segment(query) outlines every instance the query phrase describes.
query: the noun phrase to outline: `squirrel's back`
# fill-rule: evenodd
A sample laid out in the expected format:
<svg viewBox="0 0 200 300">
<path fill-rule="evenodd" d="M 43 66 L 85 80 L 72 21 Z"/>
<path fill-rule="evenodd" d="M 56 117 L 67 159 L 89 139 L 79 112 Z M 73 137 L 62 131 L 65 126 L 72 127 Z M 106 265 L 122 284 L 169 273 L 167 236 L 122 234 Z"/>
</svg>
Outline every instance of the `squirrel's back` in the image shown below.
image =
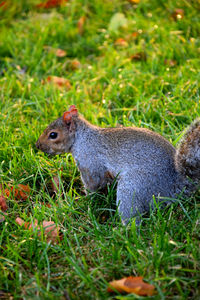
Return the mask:
<svg viewBox="0 0 200 300">
<path fill-rule="evenodd" d="M 156 163 L 163 165 L 166 159 L 167 164 L 174 165 L 174 160 L 176 151 L 174 147 L 164 138 L 160 135 L 147 129 L 134 127 L 129 127 L 125 128 L 114 128 L 100 129 L 100 140 L 102 140 L 102 145 L 105 150 L 106 157 L 112 160 L 116 160 L 117 164 L 120 164 L 121 161 L 124 167 L 124 164 L 135 165 L 137 164 L 141 166 L 150 164 L 156 167 Z"/>
<path fill-rule="evenodd" d="M 142 185 L 143 184 L 146 191 L 144 197 L 149 198 L 149 195 L 158 195 L 165 197 L 174 197 L 175 195 L 177 186 L 183 186 L 183 182 L 176 169 L 175 164 L 175 158 L 176 150 L 167 140 L 160 135 L 146 129 L 134 127 L 130 127 L 128 128 L 115 128 L 101 129 L 100 132 L 103 140 L 101 149 L 102 161 L 104 160 L 107 169 L 111 172 L 113 176 L 119 176 L 119 178 L 125 174 L 131 178 L 135 175 Z M 140 190 L 142 186 L 137 185 Z M 144 199 L 144 206 L 146 202 Z"/>
</svg>

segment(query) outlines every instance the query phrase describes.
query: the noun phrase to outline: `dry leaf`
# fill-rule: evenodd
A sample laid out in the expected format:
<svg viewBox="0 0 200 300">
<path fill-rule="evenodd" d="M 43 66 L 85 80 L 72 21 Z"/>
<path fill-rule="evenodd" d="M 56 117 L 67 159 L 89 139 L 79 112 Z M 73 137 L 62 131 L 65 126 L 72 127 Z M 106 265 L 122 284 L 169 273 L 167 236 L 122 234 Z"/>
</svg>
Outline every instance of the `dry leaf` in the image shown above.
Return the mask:
<svg viewBox="0 0 200 300">
<path fill-rule="evenodd" d="M 5 220 L 5 216 L 1 214 L 0 215 L 0 223 L 4 222 Z"/>
<path fill-rule="evenodd" d="M 0 8 L 3 8 L 1 9 L 6 10 L 8 7 L 8 2 L 6 1 L 1 1 L 0 4 Z"/>
<path fill-rule="evenodd" d="M 59 178 L 58 176 L 54 176 L 52 180 L 51 181 L 51 186 L 54 193 L 58 193 L 60 185 Z"/>
<path fill-rule="evenodd" d="M 132 33 L 127 35 L 126 37 L 126 41 L 130 42 L 135 41 L 138 37 L 139 36 L 139 32 L 135 31 L 136 32 L 132 32 Z"/>
<path fill-rule="evenodd" d="M 17 187 L 15 187 L 11 186 L 10 188 L 6 188 L 4 191 L 7 197 L 9 197 L 11 193 L 15 199 L 20 200 L 27 200 L 28 196 L 29 198 L 30 192 L 30 187 L 28 185 L 18 184 Z"/>
<path fill-rule="evenodd" d="M 25 220 L 24 222 L 21 218 L 17 217 L 15 221 L 16 221 L 17 224 L 21 226 L 25 224 Z"/>
<path fill-rule="evenodd" d="M 6 211 L 8 208 L 7 204 L 6 203 L 6 199 L 4 195 L 0 195 L 0 208 L 2 211 Z"/>
<path fill-rule="evenodd" d="M 121 293 L 125 292 L 128 293 L 133 293 L 142 296 L 152 296 L 154 293 L 155 288 L 154 286 L 144 282 L 143 279 L 143 277 L 135 277 L 132 276 L 118 280 L 115 280 L 111 282 L 109 282 L 109 286 L 107 289 L 108 292 L 112 292 L 115 290 L 119 291 Z"/>
<path fill-rule="evenodd" d="M 115 42 L 114 44 L 117 46 L 125 47 L 129 46 L 128 45 L 127 41 L 122 38 L 118 38 Z"/>
<path fill-rule="evenodd" d="M 77 60 L 73 60 L 71 63 L 71 69 L 74 70 L 79 69 L 81 67 L 81 63 Z"/>
<path fill-rule="evenodd" d="M 84 26 L 86 18 L 85 16 L 82 16 L 78 21 L 77 25 L 79 34 L 82 35 L 84 30 Z"/>
<path fill-rule="evenodd" d="M 134 31 L 131 35 L 132 38 L 137 38 L 139 34 L 137 31 L 135 33 Z"/>
<path fill-rule="evenodd" d="M 38 4 L 38 5 L 35 6 L 38 8 L 44 8 L 49 9 L 47 8 L 52 8 L 64 5 L 67 1 L 68 3 L 68 0 L 47 0 L 46 2 Z"/>
<path fill-rule="evenodd" d="M 176 8 L 178 9 L 175 9 L 171 15 L 174 20 L 176 21 L 182 19 L 184 16 L 184 10 L 182 9 Z"/>
<path fill-rule="evenodd" d="M 164 64 L 168 66 L 173 67 L 177 65 L 177 61 L 176 60 L 166 59 L 165 58 Z"/>
<path fill-rule="evenodd" d="M 44 230 L 44 234 L 46 237 L 48 242 L 52 241 L 52 243 L 54 243 L 58 242 L 59 238 L 59 234 L 60 228 L 58 225 L 56 228 L 56 224 L 52 221 L 43 221 L 42 224 L 42 226 Z M 15 221 L 18 225 L 23 226 L 27 229 L 30 230 L 38 229 L 38 236 L 41 236 L 40 225 L 38 225 L 38 221 L 37 219 L 32 223 L 26 222 L 20 218 L 18 216 Z"/>
<path fill-rule="evenodd" d="M 2 290 L 0 290 L 0 299 L 3 300 L 3 299 L 6 300 L 13 300 L 14 298 L 11 293 L 6 292 Z"/>
<path fill-rule="evenodd" d="M 56 49 L 55 53 L 57 57 L 65 57 L 67 55 L 66 51 L 63 50 L 58 48 L 59 49 Z"/>
<path fill-rule="evenodd" d="M 127 0 L 131 3 L 133 4 L 137 4 L 141 1 L 139 0 Z"/>
<path fill-rule="evenodd" d="M 41 204 L 49 208 L 51 208 L 53 206 L 49 203 L 42 202 Z"/>
<path fill-rule="evenodd" d="M 147 57 L 146 53 L 144 52 L 140 52 L 136 53 L 130 57 L 132 59 L 130 60 L 139 61 L 146 61 Z"/>
<path fill-rule="evenodd" d="M 65 50 L 58 48 L 57 49 L 47 45 L 44 45 L 43 48 L 48 51 L 48 52 L 53 53 L 58 57 L 64 57 L 68 54 L 67 53 Z"/>
<path fill-rule="evenodd" d="M 59 231 L 60 229 L 58 225 L 58 229 L 53 221 L 43 221 L 44 234 L 47 236 L 47 240 L 48 242 L 52 241 L 53 243 L 58 242 L 59 235 Z"/>
<path fill-rule="evenodd" d="M 51 83 L 55 86 L 60 87 L 58 88 L 63 88 L 63 87 L 67 89 L 68 91 L 71 87 L 71 85 L 69 81 L 70 80 L 61 77 L 53 76 L 48 76 L 46 80 L 46 82 Z M 45 81 L 42 81 L 42 83 L 45 83 Z"/>
</svg>

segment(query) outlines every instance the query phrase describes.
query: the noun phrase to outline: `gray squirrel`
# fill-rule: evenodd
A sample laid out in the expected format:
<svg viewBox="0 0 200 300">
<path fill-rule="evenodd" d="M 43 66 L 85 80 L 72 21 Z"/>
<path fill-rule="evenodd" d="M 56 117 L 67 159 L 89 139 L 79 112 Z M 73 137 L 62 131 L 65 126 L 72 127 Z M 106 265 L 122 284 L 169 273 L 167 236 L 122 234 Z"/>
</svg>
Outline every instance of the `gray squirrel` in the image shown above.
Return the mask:
<svg viewBox="0 0 200 300">
<path fill-rule="evenodd" d="M 168 203 L 169 198 L 174 198 L 181 193 L 188 196 L 198 188 L 200 177 L 200 120 L 196 120 L 189 128 L 186 132 L 177 150 L 165 138 L 158 134 L 147 129 L 134 127 L 110 128 L 101 128 L 91 124 L 79 115 L 74 104 L 63 115 L 47 127 L 37 141 L 36 147 L 46 153 L 53 155 L 64 153 L 71 153 L 80 171 L 85 190 L 94 192 L 110 183 L 116 178 L 117 182 L 117 203 L 119 213 L 124 224 L 128 223 L 131 217 L 137 216 L 137 223 L 141 214 L 148 211 L 153 204 L 153 195 L 157 201 L 163 201 L 164 197 Z"/>
</svg>

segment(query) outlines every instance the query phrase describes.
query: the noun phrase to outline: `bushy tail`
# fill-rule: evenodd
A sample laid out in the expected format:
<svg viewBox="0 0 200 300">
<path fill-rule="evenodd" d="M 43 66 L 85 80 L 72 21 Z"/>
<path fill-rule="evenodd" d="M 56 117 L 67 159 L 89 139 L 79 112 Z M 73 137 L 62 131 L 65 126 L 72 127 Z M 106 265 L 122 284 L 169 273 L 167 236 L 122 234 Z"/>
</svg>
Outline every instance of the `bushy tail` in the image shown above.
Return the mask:
<svg viewBox="0 0 200 300">
<path fill-rule="evenodd" d="M 191 124 L 183 137 L 177 150 L 175 160 L 177 169 L 182 175 L 187 176 L 194 180 L 195 181 L 200 181 L 200 118 L 193 123 Z"/>
</svg>

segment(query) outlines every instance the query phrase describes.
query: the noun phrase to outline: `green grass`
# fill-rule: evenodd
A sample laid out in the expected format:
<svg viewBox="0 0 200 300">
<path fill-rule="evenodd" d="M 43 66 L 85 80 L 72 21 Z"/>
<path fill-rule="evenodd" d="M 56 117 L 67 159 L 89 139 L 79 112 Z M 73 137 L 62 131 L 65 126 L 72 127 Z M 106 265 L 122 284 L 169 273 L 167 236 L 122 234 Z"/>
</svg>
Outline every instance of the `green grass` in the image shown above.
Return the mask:
<svg viewBox="0 0 200 300">
<path fill-rule="evenodd" d="M 157 294 L 150 299 L 198 299 L 200 295 L 200 249 L 199 244 L 200 226 L 199 222 L 200 216 L 199 194 L 192 198 L 180 201 L 163 210 L 159 208 L 143 219 L 141 226 L 137 229 L 134 222 L 127 227 L 121 225 L 115 206 L 115 187 L 110 188 L 107 195 L 95 194 L 85 197 L 79 173 L 71 156 L 67 155 L 51 159 L 36 150 L 34 144 L 46 125 L 61 115 L 72 104 L 76 104 L 80 112 L 92 123 L 104 127 L 124 125 L 129 126 L 133 125 L 149 128 L 163 135 L 175 145 L 185 127 L 199 116 L 200 42 L 200 1 L 179 0 L 175 1 L 141 0 L 138 5 L 133 5 L 125 0 L 69 1 L 66 6 L 54 9 L 40 10 L 35 8 L 35 1 L 15 1 L 5 11 L 0 6 L 0 118 L 1 122 L 0 141 L 0 182 L 6 185 L 29 184 L 31 188 L 31 195 L 27 201 L 21 202 L 9 199 L 6 219 L 0 226 L 0 295 L 6 299 L 67 299 L 66 291 L 71 299 L 137 299 L 137 296 L 110 295 L 106 292 L 107 282 L 127 276 L 143 276 L 157 288 Z M 36 220 L 51 220 L 61 227 L 63 238 L 57 245 L 48 244 L 44 237 L 40 238 L 16 224 L 15 219 L 19 216 L 26 221 Z M 70 80 L 72 87 L 69 91 L 40 83 L 49 75 L 61 76 Z M 65 197 L 58 195 L 53 198 L 48 189 L 48 183 L 54 175 L 60 176 Z M 108 30 L 112 16 L 118 12 L 123 13 L 127 21 L 126 27 L 114 32 Z M 62 58 L 56 57 L 53 51 L 48 51 L 45 46 L 64 49 L 68 55 Z M 174 21 L 171 15 L 175 8 L 184 9 L 184 18 Z M 83 35 L 78 34 L 77 23 L 81 16 L 86 16 Z M 129 57 L 141 51 L 146 53 L 146 61 L 134 61 Z M 116 46 L 115 42 L 119 37 L 127 40 L 127 47 Z M 80 60 L 81 68 L 72 71 L 71 63 L 74 59 Z M 166 60 L 176 60 L 175 66 L 166 65 Z M 137 38 L 129 38 L 132 32 L 140 32 Z M 43 202 L 52 204 L 50 208 L 43 206 Z"/>
</svg>

